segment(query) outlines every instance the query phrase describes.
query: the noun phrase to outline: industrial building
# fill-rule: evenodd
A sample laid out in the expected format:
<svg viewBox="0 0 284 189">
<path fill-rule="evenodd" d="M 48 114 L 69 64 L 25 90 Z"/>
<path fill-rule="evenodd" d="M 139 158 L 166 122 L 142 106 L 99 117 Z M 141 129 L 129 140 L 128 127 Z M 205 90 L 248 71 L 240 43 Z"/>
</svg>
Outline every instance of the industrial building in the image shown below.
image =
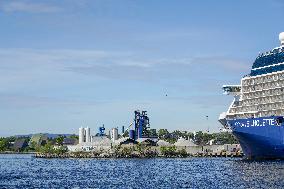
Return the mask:
<svg viewBox="0 0 284 189">
<path fill-rule="evenodd" d="M 118 145 L 131 142 L 134 143 L 151 141 L 151 143 L 155 143 L 158 141 L 158 137 L 149 136 L 149 131 L 150 125 L 149 118 L 146 111 L 141 111 L 137 110 L 133 112 L 135 116 L 133 121 L 127 129 L 125 130 L 124 126 L 122 126 L 122 136 L 127 130 L 129 134 L 129 137 L 119 138 L 118 132 L 118 128 L 112 128 L 109 132 L 109 138 L 104 132 L 105 130 L 104 125 L 101 127 L 99 127 L 99 132 L 94 135 L 91 134 L 91 130 L 88 126 L 87 128 L 81 127 L 79 129 L 79 143 L 76 145 L 66 145 L 70 151 L 88 151 L 99 150 L 104 149 L 102 150 L 107 150 L 111 149 L 114 145 Z"/>
<path fill-rule="evenodd" d="M 79 143 L 76 145 L 66 145 L 69 151 L 87 151 L 102 150 L 100 149 L 106 150 L 111 149 L 111 148 L 113 144 L 112 140 L 109 139 L 104 133 L 105 127 L 104 129 L 104 126 L 99 128 L 99 133 L 95 135 L 92 135 L 91 133 L 91 129 L 88 127 L 85 128 L 81 127 L 79 129 Z"/>
</svg>

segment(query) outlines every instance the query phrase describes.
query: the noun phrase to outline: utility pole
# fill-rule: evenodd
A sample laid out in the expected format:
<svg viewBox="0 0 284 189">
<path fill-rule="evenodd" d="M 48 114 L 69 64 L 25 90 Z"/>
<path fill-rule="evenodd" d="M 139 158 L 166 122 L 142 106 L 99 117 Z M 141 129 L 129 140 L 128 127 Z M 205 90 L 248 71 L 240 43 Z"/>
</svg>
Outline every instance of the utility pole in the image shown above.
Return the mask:
<svg viewBox="0 0 284 189">
<path fill-rule="evenodd" d="M 209 132 L 209 128 L 208 115 L 206 115 L 206 120 L 208 128 L 207 129 L 208 134 Z"/>
</svg>

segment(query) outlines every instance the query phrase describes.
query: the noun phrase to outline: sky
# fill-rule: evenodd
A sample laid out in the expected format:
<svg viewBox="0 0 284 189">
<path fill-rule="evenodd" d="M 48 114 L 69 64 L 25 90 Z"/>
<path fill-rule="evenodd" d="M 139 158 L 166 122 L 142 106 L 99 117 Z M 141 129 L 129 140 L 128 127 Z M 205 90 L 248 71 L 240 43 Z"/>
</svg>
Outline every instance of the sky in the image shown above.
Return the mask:
<svg viewBox="0 0 284 189">
<path fill-rule="evenodd" d="M 208 0 L 61 0 L 0 0 L 0 136 L 36 133 L 77 133 L 79 126 L 89 126 L 94 134 L 103 123 L 106 128 L 128 126 L 133 120 L 135 109 L 147 110 L 152 129 L 165 128 L 169 130 L 204 131 L 209 127 L 210 132 L 217 132 L 221 126 L 218 120 L 219 114 L 227 110 L 234 97 L 222 95 L 222 84 L 239 84 L 242 77 L 250 72 L 252 64 L 259 52 L 267 51 L 279 45 L 278 34 L 284 30 L 284 26 L 281 21 L 284 16 L 284 2 L 280 0 L 222 0 L 216 1 Z"/>
</svg>

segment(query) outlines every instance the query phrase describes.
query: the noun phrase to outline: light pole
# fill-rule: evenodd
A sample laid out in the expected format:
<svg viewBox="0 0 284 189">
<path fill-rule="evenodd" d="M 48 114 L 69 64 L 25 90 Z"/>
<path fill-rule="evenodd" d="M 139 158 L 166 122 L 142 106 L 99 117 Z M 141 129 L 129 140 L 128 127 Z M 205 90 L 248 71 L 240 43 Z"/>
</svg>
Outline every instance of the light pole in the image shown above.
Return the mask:
<svg viewBox="0 0 284 189">
<path fill-rule="evenodd" d="M 209 126 L 208 119 L 208 115 L 206 115 L 206 120 L 208 128 L 207 129 L 208 134 L 209 132 Z"/>
</svg>

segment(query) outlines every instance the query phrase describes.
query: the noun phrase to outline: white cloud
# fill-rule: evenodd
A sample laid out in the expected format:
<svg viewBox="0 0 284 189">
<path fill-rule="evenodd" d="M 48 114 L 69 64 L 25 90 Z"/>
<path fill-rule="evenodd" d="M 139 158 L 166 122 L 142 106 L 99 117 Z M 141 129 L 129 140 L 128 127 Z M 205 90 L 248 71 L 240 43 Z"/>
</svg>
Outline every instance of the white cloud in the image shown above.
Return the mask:
<svg viewBox="0 0 284 189">
<path fill-rule="evenodd" d="M 209 57 L 209 56 L 190 58 L 184 57 L 177 59 L 166 58 L 160 59 L 153 59 L 137 57 L 136 54 L 128 52 L 117 52 L 93 50 L 75 50 L 69 49 L 47 50 L 21 49 L 0 49 L 0 74 L 1 72 L 0 78 L 9 77 L 5 73 L 9 72 L 10 76 L 14 73 L 21 74 L 16 76 L 19 77 L 29 75 L 33 75 L 33 71 L 44 74 L 49 71 L 52 72 L 68 72 L 84 74 L 92 76 L 97 76 L 105 78 L 113 78 L 141 80 L 147 81 L 158 80 L 164 80 L 186 78 L 194 79 L 196 77 L 201 73 L 205 78 L 220 78 L 221 74 L 225 75 L 245 72 L 242 74 L 247 74 L 251 65 L 241 60 L 225 57 Z"/>
<path fill-rule="evenodd" d="M 0 102 L 1 106 L 0 108 L 6 109 L 7 108 L 30 108 L 51 106 L 52 107 L 73 107 L 73 108 L 78 106 L 80 107 L 85 106 L 83 107 L 90 106 L 95 106 L 101 103 L 103 103 L 102 101 L 98 102 L 98 101 L 85 101 L 73 99 L 63 98 L 65 99 L 56 98 L 41 96 L 30 95 L 18 94 L 0 94 Z"/>
<path fill-rule="evenodd" d="M 68 49 L 46 50 L 24 49 L 0 49 L 0 111 L 7 112 L 7 110 L 20 110 L 18 115 L 25 115 L 25 110 L 30 111 L 36 115 L 44 115 L 42 119 L 47 120 L 46 116 L 50 116 L 54 119 L 60 120 L 54 110 L 60 111 L 60 118 L 62 115 L 70 116 L 74 111 L 83 115 L 78 115 L 78 119 L 86 119 L 97 113 L 97 117 L 104 117 L 107 111 L 112 116 L 118 116 L 117 112 L 127 112 L 138 108 L 152 110 L 153 122 L 161 119 L 160 110 L 166 110 L 168 116 L 175 112 L 182 112 L 179 116 L 162 126 L 169 127 L 179 121 L 183 123 L 183 117 L 189 113 L 208 112 L 213 111 L 211 107 L 215 107 L 218 113 L 224 110 L 221 102 L 223 98 L 221 90 L 222 82 L 227 83 L 234 75 L 240 82 L 239 74 L 248 69 L 250 65 L 241 60 L 224 57 L 182 57 L 174 59 L 165 56 L 161 59 L 149 58 L 130 52 L 115 52 L 100 50 L 84 50 Z M 141 84 L 141 93 L 131 89 Z M 126 96 L 118 94 L 130 94 L 137 101 L 133 101 Z M 157 95 L 160 92 L 170 94 L 166 97 Z M 117 120 L 123 120 L 120 116 Z M 158 128 L 160 123 L 156 121 Z M 27 121 L 25 116 L 22 120 Z M 105 86 L 109 88 L 106 91 Z"/>
<path fill-rule="evenodd" d="M 38 13 L 48 13 L 57 12 L 61 10 L 59 7 L 52 5 L 40 3 L 35 2 L 21 1 L 5 1 L 7 2 L 2 2 L 0 5 L 0 9 L 5 12 L 19 12 Z"/>
<path fill-rule="evenodd" d="M 5 94 L 27 94 L 30 92 L 41 92 L 41 96 L 46 90 L 55 91 L 74 86 L 80 88 L 90 82 L 95 82 L 99 83 L 106 79 L 114 85 L 126 82 L 137 83 L 142 82 L 161 88 L 172 91 L 177 95 L 173 97 L 183 99 L 184 95 L 179 96 L 178 94 L 197 95 L 205 95 L 209 96 L 213 94 L 219 93 L 219 88 L 225 83 L 239 83 L 241 76 L 247 74 L 251 65 L 242 60 L 225 57 L 207 57 L 171 59 L 166 57 L 162 59 L 139 58 L 135 53 L 125 52 L 117 52 L 93 50 L 79 50 L 69 49 L 47 50 L 21 49 L 0 49 L 0 93 Z"/>
</svg>

